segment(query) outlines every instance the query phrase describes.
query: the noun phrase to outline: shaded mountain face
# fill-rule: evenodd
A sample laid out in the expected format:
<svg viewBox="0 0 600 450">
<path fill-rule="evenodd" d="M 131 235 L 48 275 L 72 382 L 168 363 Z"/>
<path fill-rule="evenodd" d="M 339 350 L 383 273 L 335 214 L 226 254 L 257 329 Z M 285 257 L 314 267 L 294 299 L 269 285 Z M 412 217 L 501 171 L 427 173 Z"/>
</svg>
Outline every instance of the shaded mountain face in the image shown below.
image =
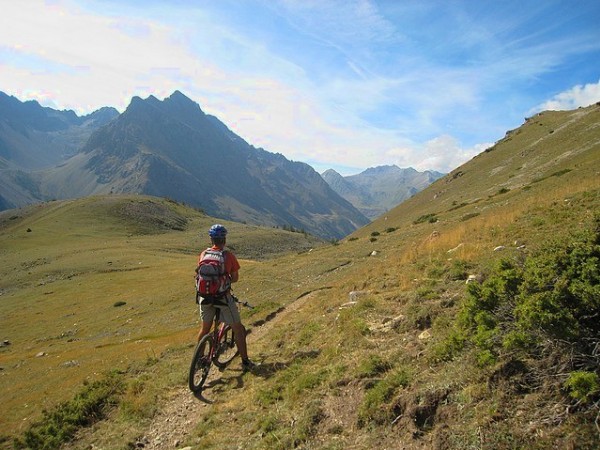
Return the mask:
<svg viewBox="0 0 600 450">
<path fill-rule="evenodd" d="M 27 179 L 26 195 L 20 197 L 21 204 L 33 199 L 67 198 L 106 193 L 139 193 L 170 198 L 201 208 L 209 215 L 237 221 L 277 227 L 289 227 L 329 239 L 339 239 L 370 221 L 347 201 L 334 192 L 324 180 L 309 165 L 290 161 L 281 155 L 255 148 L 231 131 L 216 118 L 205 114 L 198 105 L 177 90 L 163 102 L 152 96 L 146 99 L 135 97 L 125 112 L 112 120 L 105 120 L 111 113 L 100 110 L 85 121 L 79 119 L 80 127 L 93 120 L 105 119 L 104 126 L 95 129 L 78 151 L 55 167 L 34 174 L 22 173 Z M 4 163 L 10 165 L 16 156 L 10 154 Z M 13 192 L 17 182 L 9 186 Z M 0 194 L 9 190 L 0 188 Z"/>
<path fill-rule="evenodd" d="M 87 116 L 79 117 L 72 111 L 57 111 L 50 108 L 40 106 L 38 102 L 32 101 L 21 102 L 16 98 L 0 92 L 0 156 L 8 166 L 26 171 L 47 168 L 60 163 L 72 156 L 81 148 L 94 131 L 119 115 L 115 108 L 103 108 Z"/>
<path fill-rule="evenodd" d="M 356 175 L 344 177 L 332 169 L 325 171 L 322 176 L 332 189 L 351 203 L 366 216 L 372 219 L 378 217 L 425 188 L 438 179 L 444 176 L 442 172 L 430 171 L 420 172 L 412 168 L 403 169 L 393 165 L 388 165 L 368 169 Z"/>
<path fill-rule="evenodd" d="M 94 131 L 119 115 L 115 108 L 103 108 L 87 116 L 79 117 L 72 111 L 57 111 L 40 105 L 35 101 L 22 102 L 0 91 L 0 169 L 2 173 L 0 180 L 0 210 L 13 208 L 45 199 L 38 171 L 58 165 L 76 154 Z"/>
<path fill-rule="evenodd" d="M 118 119 L 94 133 L 83 149 L 88 158 L 85 168 L 96 176 L 101 189 L 106 192 L 135 192 L 173 198 L 201 208 L 208 214 L 233 220 L 271 226 L 288 226 L 327 238 L 341 238 L 369 221 L 349 203 L 334 193 L 315 171 L 307 164 L 291 162 L 282 156 L 253 147 L 232 132 L 216 118 L 205 114 L 198 105 L 177 91 L 162 102 L 151 96 L 147 99 L 134 98 L 128 108 Z"/>
</svg>

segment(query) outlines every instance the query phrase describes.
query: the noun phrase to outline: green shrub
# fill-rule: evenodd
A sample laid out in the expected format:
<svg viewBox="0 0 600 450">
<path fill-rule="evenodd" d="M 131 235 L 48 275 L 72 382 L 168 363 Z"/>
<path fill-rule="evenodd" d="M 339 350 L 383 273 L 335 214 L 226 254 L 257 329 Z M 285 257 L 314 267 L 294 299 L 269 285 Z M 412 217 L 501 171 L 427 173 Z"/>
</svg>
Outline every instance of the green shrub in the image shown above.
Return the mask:
<svg viewBox="0 0 600 450">
<path fill-rule="evenodd" d="M 531 348 L 535 343 L 535 339 L 533 335 L 522 330 L 513 330 L 508 332 L 504 337 L 502 344 L 504 349 L 509 352 L 514 351 L 521 349 Z"/>
<path fill-rule="evenodd" d="M 361 378 L 367 378 L 374 377 L 383 373 L 391 369 L 391 364 L 383 359 L 378 355 L 369 355 L 368 359 L 361 362 L 358 368 L 358 376 Z"/>
<path fill-rule="evenodd" d="M 413 220 L 413 224 L 418 224 L 426 222 L 433 223 L 437 222 L 438 221 L 437 216 L 434 212 L 430 214 L 422 215 L 414 221 Z"/>
<path fill-rule="evenodd" d="M 83 390 L 70 401 L 60 404 L 52 410 L 44 410 L 42 419 L 32 424 L 24 434 L 22 439 L 15 439 L 15 448 L 49 449 L 58 449 L 62 444 L 72 440 L 78 430 L 83 427 L 88 426 L 104 416 L 106 407 L 114 403 L 117 395 L 122 391 L 123 386 L 116 375 L 111 375 L 104 379 L 90 384 L 86 384 Z"/>
<path fill-rule="evenodd" d="M 358 422 L 359 426 L 364 426 L 371 422 L 382 424 L 386 422 L 392 416 L 392 408 L 388 404 L 399 388 L 409 386 L 410 378 L 407 372 L 403 370 L 398 370 L 391 373 L 389 373 L 387 377 L 371 386 L 366 392 L 362 403 L 359 408 L 358 415 Z"/>
<path fill-rule="evenodd" d="M 600 381 L 598 376 L 595 372 L 581 371 L 573 371 L 564 384 L 570 395 L 574 399 L 579 400 L 585 403 L 589 401 L 591 397 L 598 393 L 600 389 Z"/>
<path fill-rule="evenodd" d="M 459 355 L 464 350 L 466 342 L 468 341 L 468 337 L 464 330 L 457 326 L 451 330 L 448 336 L 444 339 L 434 344 L 432 348 L 432 353 L 431 353 L 433 361 L 437 362 L 442 361 L 450 361 Z"/>
<path fill-rule="evenodd" d="M 503 259 L 488 278 L 482 283 L 467 284 L 467 294 L 458 316 L 456 332 L 448 337 L 447 341 L 438 346 L 437 353 L 443 360 L 452 356 L 461 348 L 458 336 L 465 335 L 465 341 L 473 344 L 477 350 L 477 359 L 481 365 L 493 364 L 506 351 L 525 351 L 535 356 L 535 347 L 553 342 L 568 346 L 580 356 L 577 364 L 597 367 L 597 359 L 593 356 L 594 348 L 600 344 L 600 232 L 600 215 L 594 219 L 592 229 L 564 240 L 552 242 L 535 255 L 520 265 Z M 586 395 L 575 389 L 576 395 Z"/>
<path fill-rule="evenodd" d="M 600 332 L 600 322 L 597 317 L 600 312 L 600 219 L 594 231 L 587 233 L 575 240 L 561 243 L 552 243 L 550 247 L 535 258 L 527 261 L 524 272 L 524 281 L 519 294 L 518 303 L 515 311 L 518 322 L 527 329 L 533 329 L 539 327 L 552 338 L 578 342 L 587 339 L 599 338 Z"/>
<path fill-rule="evenodd" d="M 472 264 L 463 260 L 457 259 L 452 261 L 450 269 L 448 271 L 448 279 L 454 281 L 462 280 L 466 280 L 468 276 L 468 271 L 472 268 Z"/>
</svg>

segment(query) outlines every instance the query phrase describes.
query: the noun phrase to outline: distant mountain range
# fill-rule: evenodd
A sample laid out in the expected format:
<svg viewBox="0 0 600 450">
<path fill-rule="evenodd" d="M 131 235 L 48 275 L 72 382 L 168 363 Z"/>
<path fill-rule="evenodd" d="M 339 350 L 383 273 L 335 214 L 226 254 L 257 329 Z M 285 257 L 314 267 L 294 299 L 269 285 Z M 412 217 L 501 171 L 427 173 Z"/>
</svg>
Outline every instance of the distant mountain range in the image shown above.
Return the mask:
<svg viewBox="0 0 600 450">
<path fill-rule="evenodd" d="M 231 131 L 215 117 L 205 114 L 198 104 L 177 91 L 162 101 L 152 96 L 145 99 L 134 97 L 125 112 L 119 114 L 114 108 L 103 108 L 87 116 L 79 117 L 72 111 L 58 111 L 41 106 L 35 101 L 23 102 L 0 92 L 0 210 L 52 199 L 63 199 L 99 194 L 137 193 L 171 198 L 203 209 L 207 214 L 232 220 L 270 226 L 291 227 L 328 239 L 341 238 L 369 222 L 368 218 L 338 194 L 307 164 L 287 160 L 284 156 L 253 147 Z"/>
<path fill-rule="evenodd" d="M 334 170 L 329 169 L 321 175 L 334 191 L 351 203 L 368 218 L 374 219 L 393 208 L 446 174 L 434 171 L 420 172 L 412 168 L 403 169 L 393 165 L 387 165 L 368 169 L 356 175 L 344 177 Z"/>
<path fill-rule="evenodd" d="M 89 115 L 80 117 L 73 111 L 59 111 L 49 108 L 40 106 L 38 102 L 32 101 L 21 102 L 15 98 L 0 91 L 0 168 L 13 168 L 27 171 L 47 168 L 61 163 L 70 157 L 75 155 L 85 143 L 93 131 L 107 123 L 120 114 L 113 108 L 103 108 Z"/>
</svg>

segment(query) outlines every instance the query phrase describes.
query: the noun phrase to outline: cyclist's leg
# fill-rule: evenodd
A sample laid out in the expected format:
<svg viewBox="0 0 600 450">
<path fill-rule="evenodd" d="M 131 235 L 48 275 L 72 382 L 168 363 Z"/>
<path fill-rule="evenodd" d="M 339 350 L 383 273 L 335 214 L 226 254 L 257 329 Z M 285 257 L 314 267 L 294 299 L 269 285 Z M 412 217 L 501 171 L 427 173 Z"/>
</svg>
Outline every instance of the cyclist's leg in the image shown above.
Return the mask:
<svg viewBox="0 0 600 450">
<path fill-rule="evenodd" d="M 247 360 L 248 356 L 246 338 L 246 332 L 245 328 L 242 324 L 238 308 L 234 298 L 230 293 L 226 297 L 228 306 L 221 308 L 221 319 L 230 325 L 234 333 L 235 341 L 241 356 L 242 360 Z"/>
<path fill-rule="evenodd" d="M 210 332 L 216 311 L 214 306 L 210 304 L 205 304 L 203 305 L 200 301 L 199 309 L 200 313 L 200 317 L 202 321 L 202 325 L 199 333 L 197 339 L 198 342 L 206 335 Z"/>
<path fill-rule="evenodd" d="M 242 360 L 247 360 L 248 356 L 246 340 L 246 331 L 244 327 L 241 322 L 237 322 L 230 325 L 234 333 L 234 337 Z"/>
</svg>

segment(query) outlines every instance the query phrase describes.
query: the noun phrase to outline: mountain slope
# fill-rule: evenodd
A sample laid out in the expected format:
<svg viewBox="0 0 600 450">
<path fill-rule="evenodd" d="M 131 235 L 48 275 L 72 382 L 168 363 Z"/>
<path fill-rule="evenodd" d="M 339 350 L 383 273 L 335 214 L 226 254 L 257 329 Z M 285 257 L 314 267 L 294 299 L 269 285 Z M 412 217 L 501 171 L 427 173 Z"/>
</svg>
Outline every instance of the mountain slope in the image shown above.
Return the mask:
<svg viewBox="0 0 600 450">
<path fill-rule="evenodd" d="M 41 106 L 35 101 L 22 102 L 0 91 L 0 173 L 0 210 L 9 209 L 33 203 L 48 198 L 44 196 L 41 178 L 32 172 L 55 166 L 76 154 L 95 130 L 109 122 L 119 114 L 114 108 L 103 108 L 86 116 L 79 117 L 72 111 L 58 111 Z"/>
<path fill-rule="evenodd" d="M 291 162 L 282 156 L 254 148 L 233 133 L 216 118 L 208 116 L 193 102 L 178 91 L 162 102 L 153 97 L 146 99 L 134 98 L 125 112 L 116 120 L 94 133 L 82 151 L 84 156 L 76 158 L 49 174 L 44 183 L 48 188 L 47 196 L 57 191 L 62 195 L 135 192 L 177 199 L 201 208 L 210 214 L 234 220 L 272 226 L 291 226 L 323 237 L 341 238 L 369 221 L 351 205 L 335 194 L 311 167 L 306 164 Z M 60 191 L 65 172 L 76 174 L 78 178 L 97 181 L 88 183 L 85 190 Z"/>
<path fill-rule="evenodd" d="M 527 119 L 521 127 L 507 132 L 505 137 L 491 147 L 431 185 L 424 191 L 404 202 L 401 208 L 397 208 L 387 214 L 387 218 L 380 218 L 359 231 L 360 236 L 386 226 L 412 227 L 414 222 L 430 214 L 433 222 L 457 222 L 472 214 L 482 214 L 489 209 L 512 202 L 519 205 L 523 198 L 534 198 L 551 192 L 555 185 L 571 185 L 575 191 L 578 187 L 598 178 L 597 159 L 600 155 L 598 127 L 600 120 L 600 104 L 571 111 L 546 111 Z"/>
<path fill-rule="evenodd" d="M 445 174 L 433 171 L 419 172 L 411 168 L 402 169 L 396 166 L 380 166 L 374 168 L 370 168 L 359 174 L 343 177 L 332 169 L 324 172 L 322 176 L 332 188 L 336 192 L 351 203 L 364 214 L 371 219 L 378 217 L 429 185 Z"/>
<path fill-rule="evenodd" d="M 0 151 L 3 178 L 0 184 L 0 207 L 6 209 L 42 200 L 112 193 L 140 193 L 176 199 L 200 208 L 215 216 L 258 224 L 302 230 L 330 239 L 341 238 L 368 222 L 367 218 L 332 190 L 312 168 L 306 164 L 289 161 L 281 155 L 254 148 L 232 132 L 216 118 L 205 114 L 199 106 L 177 90 L 162 102 L 152 96 L 144 100 L 135 96 L 125 112 L 115 118 L 113 109 L 103 109 L 81 119 L 71 112 L 61 112 L 41 107 L 35 102 L 21 103 L 12 97 L 4 96 L 0 101 Z"/>
<path fill-rule="evenodd" d="M 171 341 L 173 334 L 181 334 L 185 343 L 190 326 L 195 326 L 197 308 L 194 301 L 192 278 L 198 253 L 209 244 L 207 232 L 216 219 L 172 201 L 138 195 L 126 196 L 111 195 L 42 203 L 0 213 L 0 364 L 2 401 L 0 407 L 0 449 L 13 442 L 5 439 L 7 433 L 18 433 L 41 416 L 43 408 L 68 399 L 87 380 L 96 380 L 98 374 L 127 362 L 141 361 L 161 350 L 154 339 Z M 305 252 L 323 242 L 308 235 L 223 221 L 230 232 L 228 243 L 247 267 L 248 260 L 261 261 L 289 252 Z M 127 348 L 111 344 L 117 335 Z M 120 448 L 117 444 L 105 448 Z"/>
<path fill-rule="evenodd" d="M 107 123 L 119 114 L 114 108 L 103 108 L 86 116 L 79 117 L 72 111 L 57 111 L 50 108 L 40 106 L 38 102 L 34 101 L 21 102 L 15 98 L 0 91 L 0 157 L 10 162 L 13 167 L 24 170 L 36 170 L 52 166 L 61 162 L 73 155 L 80 149 L 94 130 Z"/>
</svg>

